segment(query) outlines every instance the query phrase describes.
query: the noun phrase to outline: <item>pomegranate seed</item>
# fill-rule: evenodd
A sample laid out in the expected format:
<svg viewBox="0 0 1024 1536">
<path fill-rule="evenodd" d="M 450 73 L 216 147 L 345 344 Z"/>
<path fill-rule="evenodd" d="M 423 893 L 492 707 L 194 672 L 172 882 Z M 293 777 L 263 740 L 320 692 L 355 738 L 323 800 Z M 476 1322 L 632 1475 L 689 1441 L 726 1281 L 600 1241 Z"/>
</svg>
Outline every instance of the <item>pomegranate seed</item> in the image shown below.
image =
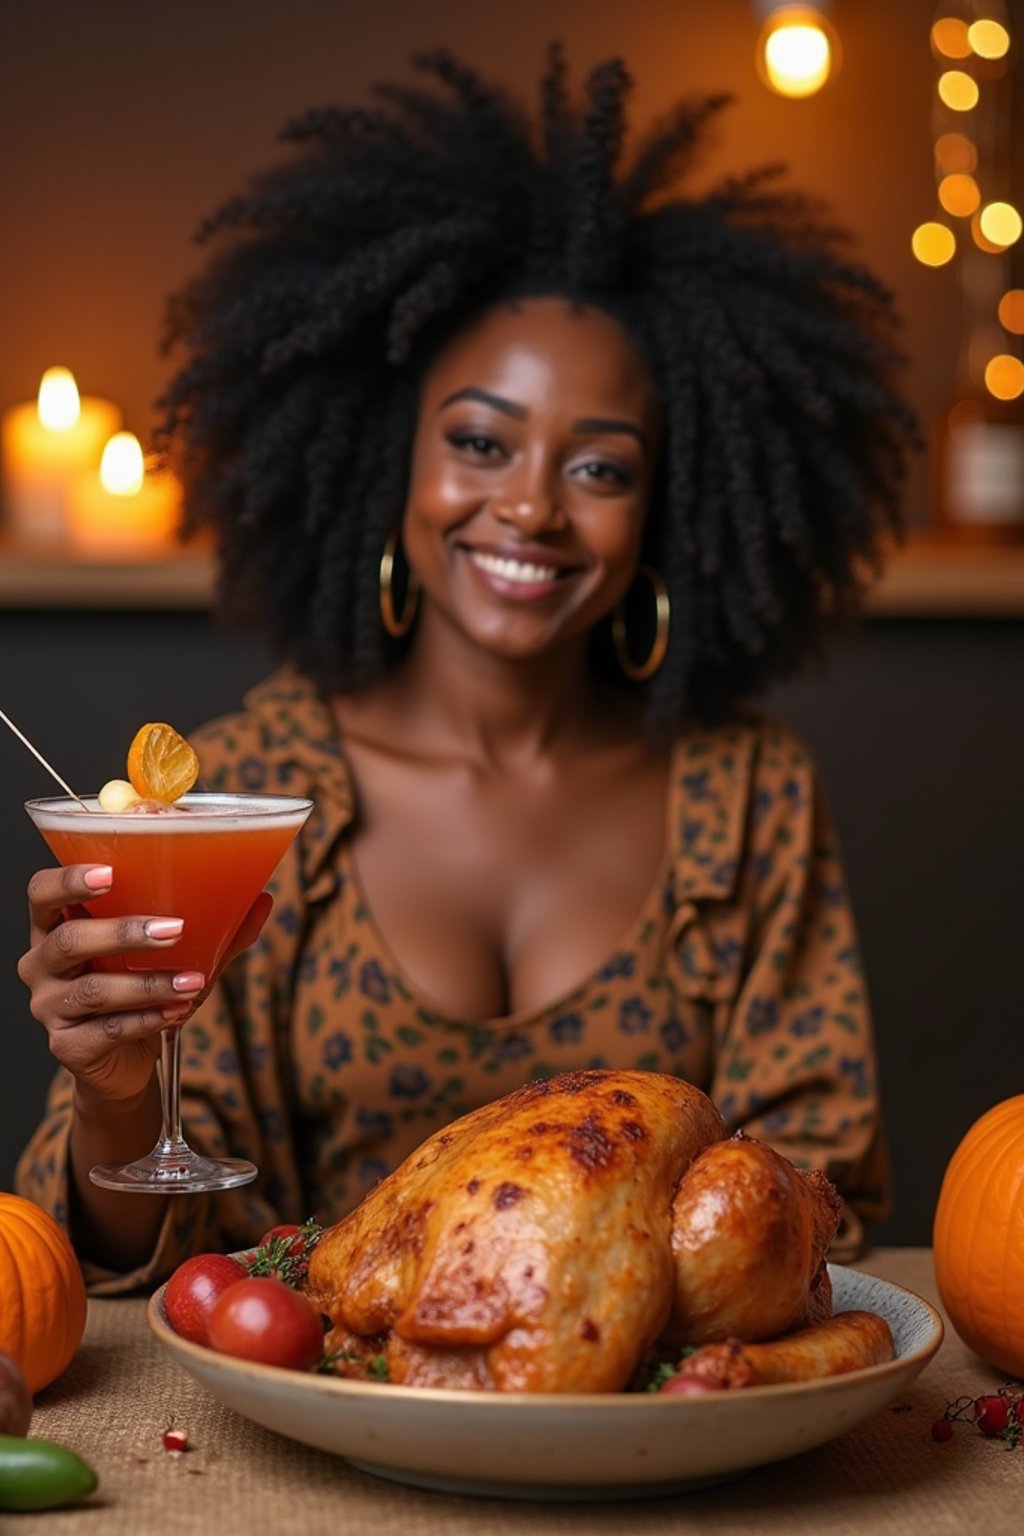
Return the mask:
<svg viewBox="0 0 1024 1536">
<path fill-rule="evenodd" d="M 953 1424 L 947 1419 L 944 1418 L 937 1421 L 933 1424 L 931 1432 L 933 1437 L 936 1441 L 943 1442 L 949 1441 L 953 1435 Z"/>
<path fill-rule="evenodd" d="M 188 1436 L 185 1430 L 172 1427 L 168 1427 L 163 1433 L 162 1438 L 164 1449 L 169 1452 L 180 1453 L 188 1450 Z"/>
</svg>

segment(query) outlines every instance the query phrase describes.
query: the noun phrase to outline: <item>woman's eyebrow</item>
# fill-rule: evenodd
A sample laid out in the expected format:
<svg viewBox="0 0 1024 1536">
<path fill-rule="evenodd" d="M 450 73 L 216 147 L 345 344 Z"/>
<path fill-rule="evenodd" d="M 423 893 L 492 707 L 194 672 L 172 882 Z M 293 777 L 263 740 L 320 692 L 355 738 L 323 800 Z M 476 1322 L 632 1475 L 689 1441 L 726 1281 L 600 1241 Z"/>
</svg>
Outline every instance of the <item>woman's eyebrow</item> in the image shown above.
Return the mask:
<svg viewBox="0 0 1024 1536">
<path fill-rule="evenodd" d="M 477 387 L 470 386 L 455 392 L 441 402 L 441 409 L 460 400 L 469 399 L 481 402 L 517 420 L 525 420 L 528 415 L 527 409 L 521 405 Z"/>
<path fill-rule="evenodd" d="M 586 434 L 619 433 L 633 436 L 646 451 L 647 444 L 646 437 L 640 428 L 633 423 L 625 420 L 602 418 L 583 418 L 573 422 L 572 429 L 575 433 Z"/>
<path fill-rule="evenodd" d="M 441 403 L 440 410 L 465 398 L 479 401 L 517 420 L 526 420 L 529 414 L 527 408 L 506 398 L 474 386 L 468 386 L 446 397 Z M 611 418 L 581 418 L 572 423 L 572 431 L 582 434 L 621 433 L 634 437 L 646 451 L 647 439 L 641 429 L 632 422 Z"/>
</svg>

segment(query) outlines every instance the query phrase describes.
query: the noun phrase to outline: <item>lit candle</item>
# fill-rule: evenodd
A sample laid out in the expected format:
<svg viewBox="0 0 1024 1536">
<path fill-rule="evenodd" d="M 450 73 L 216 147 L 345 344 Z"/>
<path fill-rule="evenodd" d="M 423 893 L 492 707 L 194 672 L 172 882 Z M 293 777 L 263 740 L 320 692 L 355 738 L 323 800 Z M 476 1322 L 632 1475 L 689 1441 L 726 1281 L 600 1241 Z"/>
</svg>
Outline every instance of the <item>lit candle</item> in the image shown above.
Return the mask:
<svg viewBox="0 0 1024 1536">
<path fill-rule="evenodd" d="M 59 543 L 65 538 L 71 484 L 84 472 L 97 470 L 105 442 L 121 424 L 121 413 L 113 402 L 96 397 L 80 397 L 73 375 L 65 368 L 50 368 L 43 376 L 37 399 L 14 406 L 3 416 L 2 441 L 5 522 L 19 537 L 37 542 Z"/>
<path fill-rule="evenodd" d="M 98 473 L 81 475 L 72 488 L 69 512 L 68 546 L 71 553 L 82 558 L 118 560 L 149 557 L 170 551 L 180 509 L 180 486 L 170 473 L 147 472 L 140 443 L 132 433 L 119 431 L 105 444 Z"/>
</svg>

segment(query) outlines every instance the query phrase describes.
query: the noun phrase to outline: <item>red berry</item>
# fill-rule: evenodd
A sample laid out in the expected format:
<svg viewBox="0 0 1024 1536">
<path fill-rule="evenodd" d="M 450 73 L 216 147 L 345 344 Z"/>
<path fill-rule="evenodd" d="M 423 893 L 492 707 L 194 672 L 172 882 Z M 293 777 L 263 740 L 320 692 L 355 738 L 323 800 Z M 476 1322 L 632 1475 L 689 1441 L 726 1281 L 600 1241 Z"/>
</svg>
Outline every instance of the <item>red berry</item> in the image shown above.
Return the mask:
<svg viewBox="0 0 1024 1536">
<path fill-rule="evenodd" d="M 188 1436 L 185 1430 L 169 1426 L 163 1433 L 162 1438 L 164 1449 L 170 1452 L 180 1453 L 188 1450 Z"/>
<path fill-rule="evenodd" d="M 975 1420 L 979 1429 L 988 1436 L 998 1436 L 1006 1429 L 1009 1418 L 1009 1408 L 1005 1398 L 991 1395 L 977 1398 Z"/>
<path fill-rule="evenodd" d="M 931 1434 L 936 1441 L 943 1442 L 949 1441 L 953 1435 L 953 1424 L 947 1419 L 944 1418 L 937 1421 L 933 1424 Z"/>
</svg>

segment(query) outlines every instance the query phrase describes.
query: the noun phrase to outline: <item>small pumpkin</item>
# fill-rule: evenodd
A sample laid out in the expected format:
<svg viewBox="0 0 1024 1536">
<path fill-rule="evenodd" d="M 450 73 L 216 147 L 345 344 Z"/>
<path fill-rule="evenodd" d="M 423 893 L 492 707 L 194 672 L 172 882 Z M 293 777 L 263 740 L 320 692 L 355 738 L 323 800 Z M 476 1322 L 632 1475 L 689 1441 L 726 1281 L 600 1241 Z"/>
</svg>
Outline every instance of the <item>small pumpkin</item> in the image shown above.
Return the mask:
<svg viewBox="0 0 1024 1536">
<path fill-rule="evenodd" d="M 0 1192 L 0 1349 L 17 1363 L 33 1395 L 56 1379 L 67 1368 L 81 1340 L 86 1320 L 86 1292 L 79 1264 L 65 1232 L 49 1214 L 33 1202 L 13 1194 Z"/>
<path fill-rule="evenodd" d="M 940 1298 L 958 1334 L 973 1351 L 1011 1377 L 1024 1376 L 1024 1310 L 1021 1306 L 1021 1278 L 1024 1273 L 1024 1094 L 995 1105 L 972 1126 L 955 1151 L 944 1176 L 936 1212 L 933 1236 L 934 1269 Z"/>
</svg>

